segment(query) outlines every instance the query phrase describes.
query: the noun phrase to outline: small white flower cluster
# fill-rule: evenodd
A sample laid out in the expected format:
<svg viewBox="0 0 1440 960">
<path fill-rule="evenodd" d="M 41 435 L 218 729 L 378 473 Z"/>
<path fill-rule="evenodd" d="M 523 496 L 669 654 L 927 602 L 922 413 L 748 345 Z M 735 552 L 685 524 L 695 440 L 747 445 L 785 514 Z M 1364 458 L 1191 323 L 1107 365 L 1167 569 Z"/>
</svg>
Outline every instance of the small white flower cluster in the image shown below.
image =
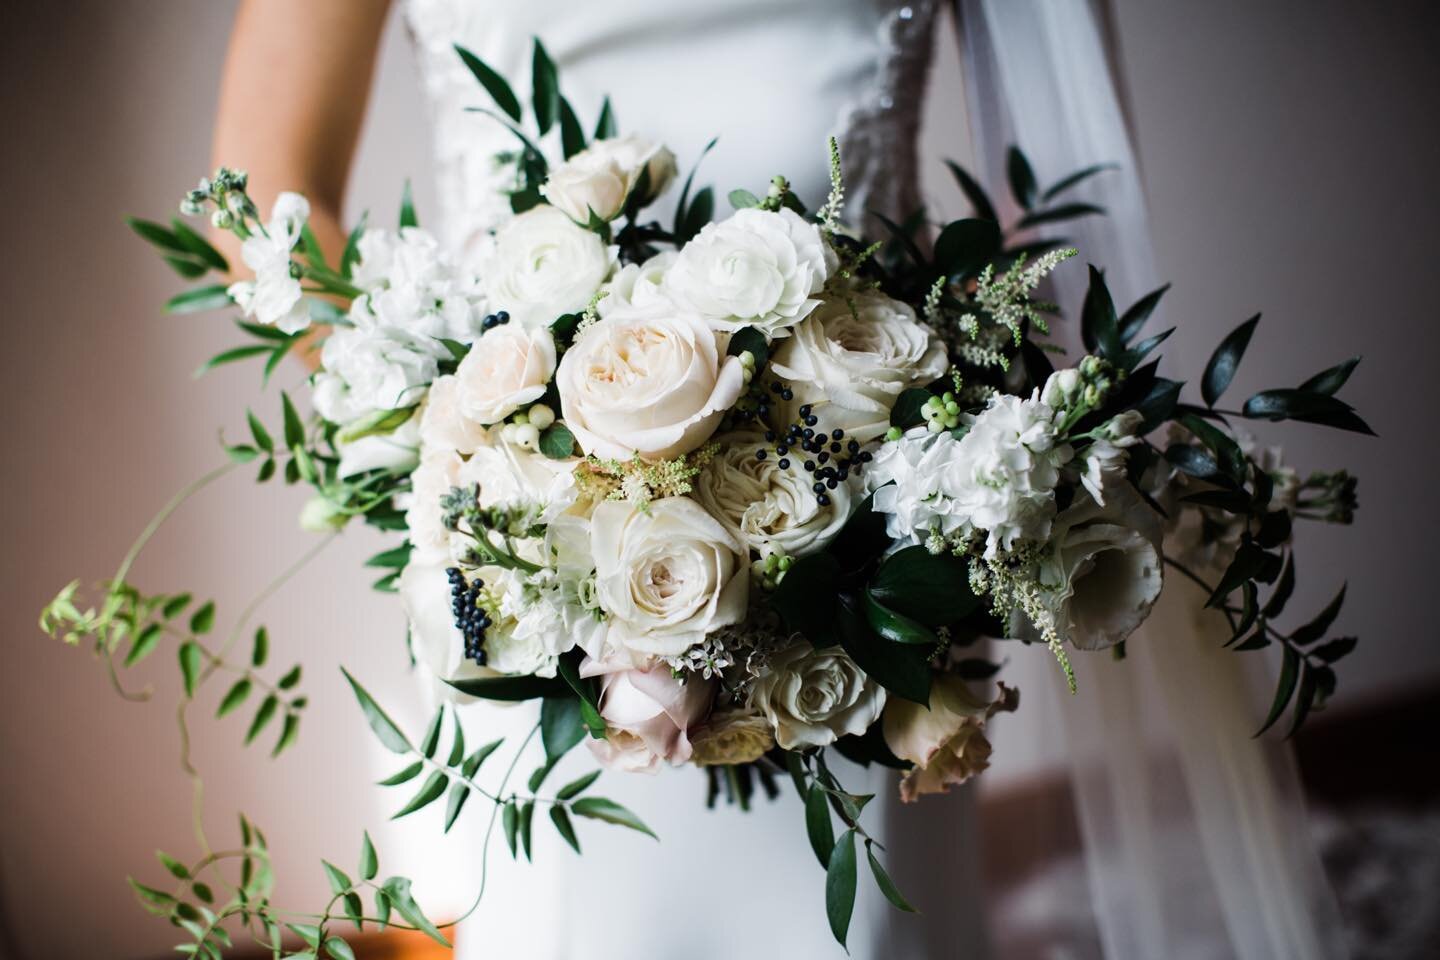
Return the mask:
<svg viewBox="0 0 1440 960">
<path fill-rule="evenodd" d="M 272 210 L 270 220 L 263 233 L 253 235 L 242 241 L 241 258 L 255 275 L 254 281 L 237 281 L 226 290 L 246 315 L 263 324 L 275 326 L 285 333 L 294 334 L 306 328 L 310 322 L 309 305 L 304 301 L 300 280 L 292 266 L 291 255 L 310 216 L 310 207 L 305 197 L 287 191 L 278 196 Z"/>
</svg>

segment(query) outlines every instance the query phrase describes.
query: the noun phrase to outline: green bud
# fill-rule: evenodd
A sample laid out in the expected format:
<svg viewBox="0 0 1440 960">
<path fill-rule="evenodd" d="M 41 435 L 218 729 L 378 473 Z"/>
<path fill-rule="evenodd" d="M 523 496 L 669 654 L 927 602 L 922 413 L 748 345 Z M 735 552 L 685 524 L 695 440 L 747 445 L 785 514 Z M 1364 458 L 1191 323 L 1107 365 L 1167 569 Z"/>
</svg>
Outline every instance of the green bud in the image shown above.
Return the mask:
<svg viewBox="0 0 1440 960">
<path fill-rule="evenodd" d="M 888 441 L 898 441 L 903 435 L 903 431 L 897 426 L 891 426 L 887 431 L 884 438 Z"/>
</svg>

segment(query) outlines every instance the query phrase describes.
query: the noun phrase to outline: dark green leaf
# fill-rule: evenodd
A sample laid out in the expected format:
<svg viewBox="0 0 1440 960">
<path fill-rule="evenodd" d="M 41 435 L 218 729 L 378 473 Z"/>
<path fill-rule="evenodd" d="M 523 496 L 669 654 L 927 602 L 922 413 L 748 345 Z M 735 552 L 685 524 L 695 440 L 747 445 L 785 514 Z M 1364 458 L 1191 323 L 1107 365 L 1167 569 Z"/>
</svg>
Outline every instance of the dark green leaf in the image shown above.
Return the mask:
<svg viewBox="0 0 1440 960">
<path fill-rule="evenodd" d="M 1286 737 L 1293 737 L 1303 725 L 1315 701 L 1317 692 L 1316 671 L 1310 667 L 1308 663 L 1302 663 L 1298 694 L 1296 694 L 1291 726 Z"/>
<path fill-rule="evenodd" d="M 1244 452 L 1233 438 L 1207 420 L 1194 414 L 1185 414 L 1178 421 L 1215 454 L 1216 460 L 1227 477 L 1236 484 L 1242 483 L 1246 476 L 1247 462 Z"/>
<path fill-rule="evenodd" d="M 157 647 L 162 634 L 162 627 L 157 623 L 151 623 L 137 633 L 125 658 L 124 663 L 126 667 L 132 666 L 150 655 Z"/>
<path fill-rule="evenodd" d="M 465 694 L 485 699 L 504 701 L 518 701 L 550 696 L 565 696 L 570 689 L 562 678 L 544 678 L 531 675 L 506 676 L 475 678 L 445 682 Z"/>
<path fill-rule="evenodd" d="M 1355 356 L 1310 378 L 1300 385 L 1300 390 L 1329 396 L 1335 394 L 1347 381 L 1362 357 Z"/>
<path fill-rule="evenodd" d="M 358 244 L 365 231 L 368 219 L 368 212 L 361 216 L 360 221 L 349 234 L 341 258 L 339 266 L 341 276 L 347 280 L 352 277 L 354 268 L 360 258 Z"/>
<path fill-rule="evenodd" d="M 152 245 L 161 250 L 178 253 L 187 254 L 191 252 L 173 233 L 161 224 L 139 218 L 126 216 L 125 222 L 135 233 Z"/>
<path fill-rule="evenodd" d="M 1118 321 L 1119 337 L 1122 343 L 1127 343 L 1135 337 L 1145 325 L 1160 300 L 1170 287 L 1169 283 L 1147 294 L 1125 311 Z"/>
<path fill-rule="evenodd" d="M 580 701 L 572 696 L 546 697 L 542 704 L 540 721 L 542 742 L 548 762 L 552 765 L 584 738 L 586 730 L 580 716 Z"/>
<path fill-rule="evenodd" d="M 447 760 L 446 765 L 453 768 L 460 764 L 464 757 L 465 749 L 465 741 L 463 728 L 460 721 L 458 710 L 453 713 L 453 733 L 451 749 Z"/>
<path fill-rule="evenodd" d="M 869 593 L 878 601 L 887 607 L 931 627 L 937 627 L 958 621 L 978 608 L 980 601 L 970 590 L 967 561 L 949 554 L 933 555 L 923 546 L 918 545 L 897 551 L 881 564 L 870 584 Z"/>
<path fill-rule="evenodd" d="M 1207 406 L 1213 407 L 1232 381 L 1260 318 L 1259 313 L 1243 323 L 1225 337 L 1213 353 L 1205 369 L 1201 382 L 1201 392 Z"/>
<path fill-rule="evenodd" d="M 847 830 L 835 845 L 828 863 L 826 878 L 826 909 L 830 927 L 835 938 L 843 947 L 846 943 L 855 901 L 857 878 L 855 855 L 855 830 Z"/>
<path fill-rule="evenodd" d="M 1060 222 L 1088 215 L 1105 214 L 1105 209 L 1095 204 L 1079 202 L 1061 205 L 1047 209 L 1027 213 L 1017 224 L 1017 229 L 1024 229 L 1051 223 Z"/>
<path fill-rule="evenodd" d="M 791 629 L 801 632 L 814 643 L 823 643 L 831 632 L 836 612 L 834 604 L 814 602 L 817 597 L 833 597 L 837 591 L 840 573 L 838 561 L 829 552 L 822 552 L 802 558 L 794 562 L 770 597 L 771 605 Z"/>
<path fill-rule="evenodd" d="M 299 446 L 303 446 L 305 439 L 303 422 L 287 393 L 281 391 L 284 432 L 285 448 L 291 450 Z"/>
<path fill-rule="evenodd" d="M 550 816 L 558 832 L 577 854 L 581 852 L 579 844 L 569 817 L 564 807 L 558 804 L 550 806 Z"/>
<path fill-rule="evenodd" d="M 556 792 L 556 800 L 568 800 L 579 795 L 597 780 L 603 771 L 597 769 L 570 782 Z"/>
<path fill-rule="evenodd" d="M 375 849 L 367 830 L 362 835 L 362 847 L 359 860 L 358 871 L 363 880 L 372 880 L 378 873 L 378 859 Z"/>
<path fill-rule="evenodd" d="M 519 808 L 519 830 L 521 846 L 528 861 L 532 859 L 532 836 L 533 814 L 535 806 L 534 801 L 527 801 Z"/>
<path fill-rule="evenodd" d="M 252 689 L 251 680 L 241 677 L 228 691 L 223 698 L 217 710 L 217 717 L 223 717 L 242 703 L 248 696 Z"/>
<path fill-rule="evenodd" d="M 970 204 L 977 218 L 998 222 L 998 217 L 986 193 L 980 185 L 968 172 L 952 161 L 946 159 L 945 163 L 955 178 Z"/>
<path fill-rule="evenodd" d="M 1283 713 L 1295 692 L 1300 666 L 1300 657 L 1294 648 L 1287 645 L 1284 649 L 1281 670 L 1271 708 L 1256 737 L 1268 730 Z"/>
<path fill-rule="evenodd" d="M 496 105 L 515 122 L 520 122 L 523 116 L 519 102 L 504 78 L 468 50 L 456 44 L 455 49 L 468 69 L 490 96 Z"/>
<path fill-rule="evenodd" d="M 892 426 L 908 429 L 923 422 L 922 408 L 932 395 L 929 391 L 922 388 L 908 388 L 901 393 L 891 411 L 890 422 Z"/>
<path fill-rule="evenodd" d="M 714 205 L 713 192 L 711 188 L 707 186 L 698 191 L 688 209 L 681 225 L 680 231 L 677 235 L 677 241 L 683 243 L 694 237 L 713 217 Z"/>
<path fill-rule="evenodd" d="M 891 643 L 874 634 L 851 600 L 841 596 L 837 635 L 840 644 L 862 670 L 889 691 L 917 703 L 928 706 L 932 672 L 929 665 L 928 651 L 923 652 L 912 646 Z"/>
<path fill-rule="evenodd" d="M 575 452 L 575 440 L 571 431 L 562 423 L 557 422 L 548 427 L 540 436 L 540 450 L 547 458 L 560 460 L 570 458 Z"/>
<path fill-rule="evenodd" d="M 277 757 L 285 750 L 294 744 L 298 736 L 298 729 L 300 721 L 300 715 L 292 711 L 287 711 L 284 716 L 281 734 L 271 752 L 272 758 Z"/>
<path fill-rule="evenodd" d="M 1173 443 L 1164 452 L 1165 459 L 1189 476 L 1225 487 L 1234 488 L 1236 484 L 1220 467 L 1217 461 L 1206 451 L 1186 443 Z"/>
<path fill-rule="evenodd" d="M 185 641 L 178 650 L 178 659 L 181 671 L 185 694 L 187 698 L 193 697 L 201 670 L 203 666 L 204 654 L 199 645 L 192 641 Z"/>
<path fill-rule="evenodd" d="M 1345 430 L 1373 435 L 1374 431 L 1343 402 L 1329 395 L 1294 389 L 1275 389 L 1261 392 L 1248 399 L 1242 408 L 1242 412 L 1246 417 L 1276 420 L 1290 419 L 1321 424 Z"/>
<path fill-rule="evenodd" d="M 245 737 L 245 743 L 248 744 L 252 742 L 270 721 L 274 716 L 279 705 L 278 699 L 271 694 L 263 700 L 254 717 Z"/>
<path fill-rule="evenodd" d="M 616 802 L 605 798 L 589 796 L 576 799 L 570 809 L 575 815 L 626 827 L 635 830 L 658 840 L 657 835 L 633 813 Z"/>
<path fill-rule="evenodd" d="M 192 615 L 189 625 L 190 632 L 197 635 L 202 635 L 209 632 L 213 627 L 215 615 L 215 608 L 213 602 L 207 602 Z"/>
<path fill-rule="evenodd" d="M 1326 663 L 1335 663 L 1354 650 L 1358 642 L 1358 637 L 1349 636 L 1338 638 L 1316 647 L 1312 652 L 1315 657 Z"/>
<path fill-rule="evenodd" d="M 208 904 L 213 904 L 214 900 L 213 890 L 206 884 L 198 881 L 192 884 L 191 888 L 197 898 L 201 901 Z"/>
<path fill-rule="evenodd" d="M 978 273 L 995 258 L 1001 248 L 1001 236 L 999 226 L 994 221 L 985 219 L 965 219 L 952 222 L 943 228 L 934 245 L 934 266 L 948 276 L 970 276 Z"/>
<path fill-rule="evenodd" d="M 869 590 L 862 595 L 861 605 L 869 626 L 884 639 L 896 643 L 915 645 L 933 649 L 937 642 L 936 633 L 924 625 L 879 603 Z"/>
<path fill-rule="evenodd" d="M 223 309 L 231 305 L 232 301 L 224 285 L 211 285 L 186 291 L 167 300 L 162 310 L 168 314 L 178 314 Z"/>
<path fill-rule="evenodd" d="M 451 786 L 447 804 L 443 832 L 448 833 L 459 815 L 470 793 L 470 787 L 461 781 L 457 781 Z"/>
<path fill-rule="evenodd" d="M 1017 146 L 1011 146 L 1007 152 L 1006 165 L 1007 177 L 1012 195 L 1018 205 L 1027 211 L 1031 209 L 1036 198 L 1038 187 L 1034 173 L 1024 153 Z"/>
<path fill-rule="evenodd" d="M 510 800 L 505 805 L 502 811 L 502 823 L 507 844 L 513 858 L 517 856 L 518 819 L 518 810 L 514 801 Z"/>
<path fill-rule="evenodd" d="M 738 356 L 748 351 L 753 357 L 755 362 L 754 372 L 758 374 L 764 367 L 768 359 L 768 345 L 764 333 L 753 327 L 745 327 L 736 332 L 732 337 L 727 347 L 727 356 Z"/>
<path fill-rule="evenodd" d="M 1121 348 L 1118 332 L 1118 319 L 1114 305 L 1103 275 L 1094 265 L 1089 265 L 1089 283 L 1082 311 L 1082 339 L 1086 348 L 1107 357 L 1112 357 L 1118 354 Z"/>
<path fill-rule="evenodd" d="M 264 665 L 268 657 L 269 645 L 268 630 L 262 626 L 255 631 L 252 649 L 251 660 L 253 666 L 258 668 Z"/>
<path fill-rule="evenodd" d="M 689 198 L 695 175 L 701 163 L 718 141 L 718 138 L 712 138 L 701 152 L 685 181 L 675 211 L 673 232 L 676 236 L 677 245 L 682 243 L 689 239 L 691 235 L 681 235 L 682 230 L 685 227 L 689 210 Z M 608 111 L 609 104 L 608 97 L 605 106 Z"/>
<path fill-rule="evenodd" d="M 1269 561 L 1269 555 L 1247 539 L 1242 542 L 1229 566 L 1207 602 L 1207 606 L 1218 606 L 1234 590 L 1247 580 L 1260 578 Z"/>
<path fill-rule="evenodd" d="M 187 881 L 190 877 L 190 871 L 180 862 L 163 851 L 156 851 L 156 856 L 159 861 L 166 869 L 171 874 L 178 879 Z"/>
<path fill-rule="evenodd" d="M 174 596 L 168 599 L 161 608 L 162 616 L 165 620 L 170 620 L 179 615 L 192 600 L 191 594 L 183 593 Z"/>
<path fill-rule="evenodd" d="M 390 786 L 402 784 L 412 779 L 424 769 L 424 762 L 417 760 L 396 773 L 385 779 L 379 781 L 379 785 Z"/>
<path fill-rule="evenodd" d="M 443 704 L 435 713 L 419 745 L 420 752 L 427 759 L 432 759 L 437 749 L 445 713 Z"/>
<path fill-rule="evenodd" d="M 540 787 L 553 769 L 555 765 L 555 761 L 548 760 L 538 767 L 532 772 L 527 785 L 531 793 L 538 791 Z"/>
<path fill-rule="evenodd" d="M 1042 199 L 1047 202 L 1056 196 L 1097 174 L 1106 171 L 1119 169 L 1118 165 L 1110 163 L 1102 163 L 1086 167 L 1063 178 L 1044 191 Z"/>
<path fill-rule="evenodd" d="M 462 775 L 468 779 L 473 778 L 484 762 L 503 742 L 503 737 L 483 745 L 475 750 L 465 761 L 461 769 Z"/>
<path fill-rule="evenodd" d="M 397 726 L 358 682 L 342 666 L 342 672 L 349 683 L 369 724 L 383 745 L 394 752 L 403 754 L 411 751 L 411 746 L 407 739 Z"/>
<path fill-rule="evenodd" d="M 401 206 L 398 219 L 400 228 L 418 227 L 418 219 L 414 205 L 411 181 L 407 178 L 404 183 L 402 194 Z"/>
<path fill-rule="evenodd" d="M 430 776 L 412 799 L 399 811 L 390 819 L 398 819 L 425 807 L 443 794 L 449 782 L 449 778 L 444 772 L 437 770 L 432 772 Z"/>
<path fill-rule="evenodd" d="M 261 422 L 255 416 L 251 411 L 247 410 L 247 419 L 252 436 L 258 448 L 268 453 L 272 452 L 274 448 L 272 438 Z"/>
<path fill-rule="evenodd" d="M 1342 608 L 1345 598 L 1347 585 L 1342 585 L 1341 589 L 1324 609 L 1311 621 L 1293 632 L 1291 638 L 1294 643 L 1303 647 L 1324 637 Z"/>
<path fill-rule="evenodd" d="M 559 119 L 560 97 L 557 70 L 539 38 L 533 40 L 532 73 L 533 108 L 539 132 L 543 137 Z"/>
<path fill-rule="evenodd" d="M 914 913 L 918 911 L 908 902 L 875 856 L 872 847 L 872 843 L 867 840 L 866 845 L 866 850 L 871 870 L 878 887 L 889 902 L 894 906 L 902 911 Z"/>
<path fill-rule="evenodd" d="M 208 270 L 207 265 L 198 258 L 188 255 L 163 255 L 162 259 L 178 274 L 185 279 L 195 279 L 204 275 Z"/>
<path fill-rule="evenodd" d="M 834 849 L 835 841 L 828 800 L 824 790 L 818 783 L 811 785 L 806 795 L 805 806 L 806 825 L 810 844 L 822 867 L 828 867 Z"/>
<path fill-rule="evenodd" d="M 298 684 L 302 675 L 302 666 L 298 664 L 281 677 L 277 684 L 280 690 L 289 690 Z"/>
<path fill-rule="evenodd" d="M 586 148 L 584 132 L 570 103 L 562 96 L 559 101 L 559 118 L 563 155 L 567 160 Z"/>
<path fill-rule="evenodd" d="M 600 112 L 592 139 L 597 140 L 611 139 L 618 136 L 618 127 L 609 97 L 607 95 L 603 100 Z"/>
<path fill-rule="evenodd" d="M 1287 557 L 1278 583 L 1271 594 L 1262 610 L 1262 614 L 1268 619 L 1274 619 L 1282 613 L 1292 593 L 1296 582 L 1293 551 Z"/>
</svg>

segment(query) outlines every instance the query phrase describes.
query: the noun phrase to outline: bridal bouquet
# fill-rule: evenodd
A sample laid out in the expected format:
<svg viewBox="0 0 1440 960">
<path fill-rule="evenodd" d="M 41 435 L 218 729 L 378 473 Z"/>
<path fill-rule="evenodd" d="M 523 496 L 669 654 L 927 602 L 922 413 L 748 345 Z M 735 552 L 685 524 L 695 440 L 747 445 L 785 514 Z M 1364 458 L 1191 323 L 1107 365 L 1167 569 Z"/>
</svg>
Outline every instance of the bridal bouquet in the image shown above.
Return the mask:
<svg viewBox="0 0 1440 960">
<path fill-rule="evenodd" d="M 1009 184 L 1022 217 L 1006 232 L 977 182 L 954 168 L 977 213 L 930 234 L 922 213 L 871 241 L 846 228 L 841 157 L 831 141 L 831 195 L 812 213 L 781 176 L 757 192 L 731 191 L 732 212 L 715 220 L 713 194 L 685 179 L 669 225 L 652 213 L 676 178 L 676 158 L 661 144 L 617 133 L 609 106 L 587 139 L 537 42 L 533 129 L 505 81 L 467 51 L 458 50 L 516 137 L 516 151 L 494 160 L 513 174 L 512 215 L 471 259 L 458 259 L 419 224 L 407 191 L 397 230 L 360 225 L 333 262 L 309 233 L 305 198 L 284 193 L 263 219 L 240 172 L 222 169 L 185 196 L 181 210 L 237 234 L 252 278 L 177 295 L 170 311 L 238 306 L 249 342 L 210 361 L 263 357 L 266 378 L 301 343 L 321 343 L 306 414 L 284 394 L 278 429 L 248 413 L 249 439 L 226 446 L 230 460 L 314 489 L 300 522 L 331 532 L 358 520 L 395 533 L 396 547 L 369 560 L 406 608 L 411 654 L 442 704 L 422 736 L 405 733 L 347 672 L 373 733 L 405 763 L 385 784 L 411 784 L 402 815 L 446 798 L 447 831 L 474 794 L 487 801 L 513 855 L 530 852 L 537 808 L 578 852 L 577 816 L 650 832 L 638 815 L 590 791 L 600 771 L 546 792 L 551 767 L 582 741 L 604 769 L 653 772 L 690 763 L 706 771 L 710 793 L 744 805 L 788 774 L 803 801 L 805 830 L 824 871 L 829 925 L 843 944 L 857 886 L 857 846 L 887 899 L 908 911 L 861 820 L 869 796 L 847 791 L 830 757 L 896 768 L 903 801 L 949 790 L 990 765 L 989 722 L 1020 703 L 988 655 L 1003 638 L 1045 650 L 1074 689 L 1073 651 L 1123 652 L 1171 574 L 1202 583 L 1242 651 L 1278 648 L 1283 665 L 1267 728 L 1292 706 L 1292 728 L 1329 697 L 1353 638 L 1324 640 L 1344 595 L 1297 628 L 1278 626 L 1296 580 L 1289 539 L 1297 518 L 1350 522 L 1356 486 L 1345 471 L 1302 476 L 1231 426 L 1240 420 L 1292 420 L 1369 431 L 1338 394 L 1356 362 L 1218 408 L 1257 325 L 1250 319 L 1221 342 L 1201 375 L 1201 405 L 1185 403 L 1152 355 L 1171 331 L 1141 337 L 1164 288 L 1119 311 L 1094 267 L 1080 319 L 1087 355 L 1065 358 L 1044 340 L 1058 308 L 1040 296 L 1046 277 L 1077 253 L 1061 244 L 1015 242 L 1034 226 L 1101 211 L 1057 198 L 1106 167 L 1084 169 L 1042 191 L 1022 152 L 1010 151 Z M 83 609 L 72 584 L 44 612 L 44 628 L 134 665 L 173 636 L 188 705 L 212 677 L 230 675 L 219 714 L 259 699 L 246 740 L 281 719 L 276 753 L 294 740 L 304 708 L 299 670 L 267 678 L 268 634 L 258 629 L 247 657 L 234 652 L 245 618 L 219 644 L 208 639 L 216 612 L 184 595 L 143 595 L 127 578 L 137 545 L 94 608 Z M 173 886 L 134 885 L 143 903 L 194 936 L 181 952 L 218 957 L 234 917 L 279 954 L 282 935 L 263 834 L 243 820 L 240 850 L 185 864 L 165 855 Z M 302 957 L 350 956 L 337 922 L 399 922 L 444 938 L 399 877 L 378 880 L 378 856 L 367 835 L 355 875 L 326 863 L 335 896 L 325 910 L 290 923 Z M 541 700 L 537 729 L 545 756 L 523 790 L 476 779 L 498 742 L 470 748 L 457 720 L 444 750 L 447 713 L 475 700 Z M 224 258 L 184 222 L 132 224 L 185 277 L 229 270 Z"/>
</svg>

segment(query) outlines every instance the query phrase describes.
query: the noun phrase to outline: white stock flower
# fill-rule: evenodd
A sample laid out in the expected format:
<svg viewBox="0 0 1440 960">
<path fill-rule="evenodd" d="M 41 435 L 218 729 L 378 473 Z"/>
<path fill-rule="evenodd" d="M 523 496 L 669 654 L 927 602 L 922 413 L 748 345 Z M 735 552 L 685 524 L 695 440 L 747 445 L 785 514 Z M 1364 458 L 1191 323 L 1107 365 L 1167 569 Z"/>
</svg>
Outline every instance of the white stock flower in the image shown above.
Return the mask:
<svg viewBox="0 0 1440 960">
<path fill-rule="evenodd" d="M 1083 466 L 1080 481 L 1097 504 L 1104 505 L 1106 489 L 1118 483 L 1125 474 L 1129 448 L 1141 440 L 1135 433 L 1143 421 L 1143 414 L 1135 410 L 1127 410 L 1112 418 L 1097 431 L 1098 435 L 1084 451 Z"/>
<path fill-rule="evenodd" d="M 1087 498 L 1077 498 L 1075 504 L 1055 518 L 1050 534 L 1050 546 L 1039 567 L 1038 578 L 1045 604 L 1053 612 L 1058 632 L 1080 650 L 1106 649 L 1127 638 L 1149 615 L 1163 587 L 1163 567 L 1160 549 L 1162 533 L 1159 516 L 1126 485 L 1111 490 L 1108 505 L 1103 507 Z"/>
<path fill-rule="evenodd" d="M 396 338 L 364 316 L 357 318 L 356 326 L 336 329 L 325 341 L 321 351 L 322 369 L 314 376 L 312 399 L 316 409 L 327 421 L 343 424 L 382 410 L 398 409 L 419 403 L 424 396 L 426 387 L 438 374 L 438 360 L 435 354 L 409 337 Z"/>
<path fill-rule="evenodd" d="M 853 496 L 848 482 L 826 492 L 830 504 L 821 506 L 813 489 L 814 477 L 801 469 L 796 456 L 787 469 L 779 467 L 778 458 L 756 459 L 756 450 L 769 446 L 760 433 L 738 433 L 716 438 L 721 448 L 696 479 L 693 497 L 737 539 L 762 556 L 775 554 L 799 557 L 819 550 L 839 533 L 848 518 Z"/>
<path fill-rule="evenodd" d="M 918 322 L 911 307 L 877 292 L 854 294 L 853 307 L 843 299 L 827 300 L 777 347 L 770 370 L 790 383 L 794 397 L 781 410 L 782 419 L 793 422 L 798 406 L 809 404 L 818 420 L 817 430 L 841 429 L 863 443 L 881 436 L 889 427 L 890 412 L 902 390 L 930 383 L 944 375 L 949 363 L 944 345 L 929 327 Z"/>
<path fill-rule="evenodd" d="M 337 438 L 337 445 L 340 458 L 336 473 L 343 479 L 363 472 L 380 469 L 402 472 L 408 471 L 418 463 L 420 440 L 419 417 L 412 415 L 393 430 L 368 434 L 352 441 L 342 442 Z"/>
<path fill-rule="evenodd" d="M 608 644 L 640 655 L 677 656 L 718 627 L 740 622 L 745 616 L 750 576 L 742 545 L 696 503 L 682 496 L 653 500 L 642 510 L 622 501 L 604 501 L 597 506 L 591 519 L 591 548 L 595 564 L 597 597 L 609 619 Z"/>
<path fill-rule="evenodd" d="M 851 658 L 838 647 L 815 649 L 809 642 L 799 642 L 769 657 L 766 673 L 756 680 L 751 692 L 751 704 L 774 725 L 776 744 L 787 750 L 824 746 L 845 735 L 862 734 L 880 717 L 886 702 L 886 691 L 864 674 Z"/>
<path fill-rule="evenodd" d="M 958 442 L 949 431 L 932 435 L 916 429 L 898 441 L 883 446 L 866 472 L 867 482 L 876 493 L 875 509 L 887 514 L 887 530 L 895 539 L 924 538 L 935 532 L 950 539 L 985 532 L 987 559 L 1023 541 L 1045 541 L 1056 509 L 1054 489 L 1060 478 L 1060 468 L 1074 456 L 1070 445 L 1056 442 L 1051 409 L 1037 400 L 997 394 L 982 413 L 964 418 L 970 430 Z"/>
<path fill-rule="evenodd" d="M 648 171 L 646 195 L 638 199 L 647 202 L 663 193 L 675 175 L 675 157 L 666 147 L 635 136 L 597 141 L 550 172 L 540 191 L 548 202 L 580 225 L 588 225 L 592 214 L 605 222 L 612 220 L 620 214 L 632 192 L 639 184 L 642 172 Z"/>
<path fill-rule="evenodd" d="M 602 458 L 627 459 L 635 455 L 652 460 L 673 458 L 697 448 L 713 433 L 725 411 L 734 404 L 744 390 L 744 373 L 738 358 L 723 355 L 715 334 L 699 317 L 663 302 L 618 309 L 584 329 L 562 358 L 556 378 L 564 420 L 584 452 Z"/>
<path fill-rule="evenodd" d="M 664 280 L 667 288 L 676 299 L 689 304 L 717 329 L 731 332 L 747 326 L 757 327 L 769 337 L 785 336 L 788 329 L 804 319 L 820 302 L 816 299 L 835 264 L 835 255 L 828 249 L 817 227 L 787 208 L 774 212 L 755 208 L 740 209 L 728 219 L 707 225 L 684 247 Z"/>
<path fill-rule="evenodd" d="M 373 319 L 377 328 L 414 341 L 417 346 L 443 358 L 449 354 L 439 341 L 441 337 L 469 344 L 481 331 L 482 298 L 476 276 L 457 267 L 432 234 L 420 228 L 406 227 L 395 233 L 381 229 L 365 230 L 356 245 L 360 256 L 353 270 L 352 282 L 366 293 L 356 304 Z"/>
<path fill-rule="evenodd" d="M 516 322 L 496 327 L 477 340 L 456 371 L 457 393 L 455 398 L 459 413 L 468 420 L 481 424 L 492 424 L 503 420 L 522 406 L 537 400 L 543 395 L 556 367 L 556 348 L 553 336 L 548 327 L 525 328 Z"/>
<path fill-rule="evenodd" d="M 597 305 L 597 314 L 603 318 L 618 310 L 631 306 L 642 307 L 670 302 L 663 286 L 664 275 L 673 264 L 677 255 L 675 251 L 662 251 L 641 264 L 628 264 L 620 268 L 603 289 L 604 295 Z"/>
<path fill-rule="evenodd" d="M 514 217 L 497 231 L 492 250 L 480 269 L 493 308 L 507 310 L 513 321 L 525 326 L 547 326 L 562 315 L 583 311 L 611 271 L 616 254 L 596 234 L 581 227 L 554 206 L 540 205 Z"/>
<path fill-rule="evenodd" d="M 244 312 L 260 323 L 275 326 L 285 333 L 294 334 L 310 324 L 308 304 L 304 301 L 300 281 L 291 275 L 291 253 L 310 214 L 309 204 L 302 195 L 286 192 L 277 196 L 265 234 L 256 233 L 242 242 L 241 257 L 255 275 L 255 280 L 233 283 L 227 291 Z"/>
</svg>

